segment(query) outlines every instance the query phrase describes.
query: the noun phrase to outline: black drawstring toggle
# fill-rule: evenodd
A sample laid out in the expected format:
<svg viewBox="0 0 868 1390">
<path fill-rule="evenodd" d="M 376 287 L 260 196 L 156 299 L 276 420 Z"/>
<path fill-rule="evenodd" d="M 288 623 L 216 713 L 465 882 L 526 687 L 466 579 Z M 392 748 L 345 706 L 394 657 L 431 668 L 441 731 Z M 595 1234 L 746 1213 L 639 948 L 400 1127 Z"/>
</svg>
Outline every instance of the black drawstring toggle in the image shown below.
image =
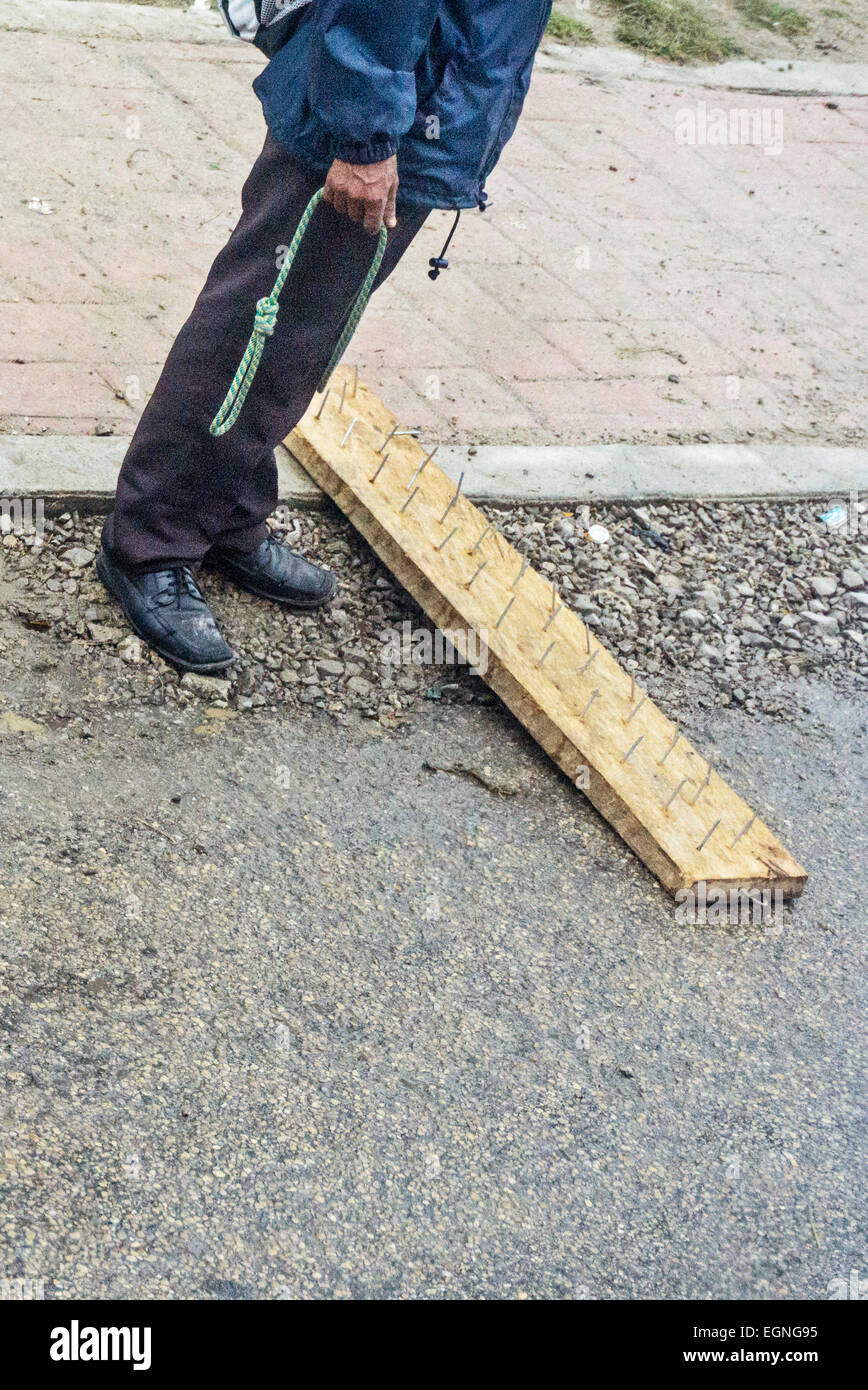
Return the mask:
<svg viewBox="0 0 868 1390">
<path fill-rule="evenodd" d="M 428 274 L 431 281 L 436 281 L 442 271 L 448 269 L 449 265 L 446 255 L 456 231 L 461 217 L 461 210 L 459 209 L 456 214 L 455 220 L 439 256 L 430 258 L 429 263 L 430 268 Z"/>
</svg>

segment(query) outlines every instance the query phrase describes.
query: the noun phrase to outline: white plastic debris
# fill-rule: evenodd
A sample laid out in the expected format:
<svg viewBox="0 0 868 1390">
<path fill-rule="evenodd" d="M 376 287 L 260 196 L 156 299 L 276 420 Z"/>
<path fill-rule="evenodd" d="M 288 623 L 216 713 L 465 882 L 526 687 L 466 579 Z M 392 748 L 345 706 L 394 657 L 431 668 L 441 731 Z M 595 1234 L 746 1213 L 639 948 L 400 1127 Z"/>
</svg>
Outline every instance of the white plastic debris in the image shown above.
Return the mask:
<svg viewBox="0 0 868 1390">
<path fill-rule="evenodd" d="M 608 544 L 611 539 L 611 534 L 605 526 L 599 523 L 594 523 L 589 526 L 587 530 L 587 535 L 596 543 L 602 545 Z"/>
<path fill-rule="evenodd" d="M 28 209 L 43 215 L 51 215 L 54 210 L 52 206 L 42 198 L 34 197 L 28 201 L 27 205 Z"/>
</svg>

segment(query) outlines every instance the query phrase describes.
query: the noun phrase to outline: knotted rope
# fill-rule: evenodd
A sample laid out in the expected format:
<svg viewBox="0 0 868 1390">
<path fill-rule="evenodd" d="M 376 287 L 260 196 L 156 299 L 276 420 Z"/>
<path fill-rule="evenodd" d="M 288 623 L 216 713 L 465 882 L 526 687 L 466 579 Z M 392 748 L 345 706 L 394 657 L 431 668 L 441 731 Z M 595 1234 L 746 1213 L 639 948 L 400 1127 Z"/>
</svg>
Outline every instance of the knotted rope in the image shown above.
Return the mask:
<svg viewBox="0 0 868 1390">
<path fill-rule="evenodd" d="M 236 422 L 257 372 L 267 340 L 275 330 L 279 307 L 279 297 L 313 215 L 325 195 L 322 187 L 312 197 L 302 216 L 270 294 L 257 302 L 252 332 L 248 344 L 223 403 L 209 427 L 210 435 L 217 437 L 226 434 Z M 388 239 L 387 229 L 382 225 L 372 264 L 352 309 L 330 361 L 323 374 L 318 390 L 322 391 L 333 371 L 343 356 L 365 310 L 383 259 Z"/>
</svg>

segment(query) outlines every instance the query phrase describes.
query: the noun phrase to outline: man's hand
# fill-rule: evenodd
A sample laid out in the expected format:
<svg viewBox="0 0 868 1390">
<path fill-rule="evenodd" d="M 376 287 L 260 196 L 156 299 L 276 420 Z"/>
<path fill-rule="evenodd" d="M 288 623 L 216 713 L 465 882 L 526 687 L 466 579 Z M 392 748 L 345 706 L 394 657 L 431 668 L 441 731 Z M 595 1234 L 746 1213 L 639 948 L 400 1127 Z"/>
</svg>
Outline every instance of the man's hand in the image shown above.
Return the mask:
<svg viewBox="0 0 868 1390">
<path fill-rule="evenodd" d="M 325 198 L 337 211 L 364 225 L 366 231 L 373 235 L 378 233 L 384 222 L 389 230 L 397 226 L 396 199 L 399 182 L 398 178 L 397 159 L 394 155 L 387 160 L 371 164 L 355 165 L 336 159 L 329 170 L 325 186 Z"/>
</svg>

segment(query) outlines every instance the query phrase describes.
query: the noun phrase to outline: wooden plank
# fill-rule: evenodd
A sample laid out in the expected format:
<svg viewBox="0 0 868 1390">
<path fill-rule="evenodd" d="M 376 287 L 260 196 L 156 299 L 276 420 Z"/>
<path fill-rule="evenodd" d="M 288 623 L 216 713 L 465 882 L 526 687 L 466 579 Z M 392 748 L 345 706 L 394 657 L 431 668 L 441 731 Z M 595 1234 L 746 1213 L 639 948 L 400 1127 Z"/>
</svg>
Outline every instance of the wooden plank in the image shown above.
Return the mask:
<svg viewBox="0 0 868 1390">
<path fill-rule="evenodd" d="M 320 396 L 286 443 L 320 486 L 328 493 L 438 628 L 452 634 L 457 651 L 475 658 L 486 681 L 570 779 L 579 784 L 596 807 L 671 892 L 706 884 L 706 891 L 780 890 L 786 897 L 801 894 L 807 875 L 770 830 L 708 764 L 623 669 L 575 613 L 564 606 L 552 618 L 553 586 L 531 567 L 523 569 L 523 557 L 492 527 L 482 512 L 462 495 L 455 500 L 456 486 L 432 459 L 412 482 L 427 452 L 414 437 L 397 434 L 379 451 L 398 422 L 382 403 L 356 378 L 350 368 L 337 370 L 324 406 Z"/>
</svg>

